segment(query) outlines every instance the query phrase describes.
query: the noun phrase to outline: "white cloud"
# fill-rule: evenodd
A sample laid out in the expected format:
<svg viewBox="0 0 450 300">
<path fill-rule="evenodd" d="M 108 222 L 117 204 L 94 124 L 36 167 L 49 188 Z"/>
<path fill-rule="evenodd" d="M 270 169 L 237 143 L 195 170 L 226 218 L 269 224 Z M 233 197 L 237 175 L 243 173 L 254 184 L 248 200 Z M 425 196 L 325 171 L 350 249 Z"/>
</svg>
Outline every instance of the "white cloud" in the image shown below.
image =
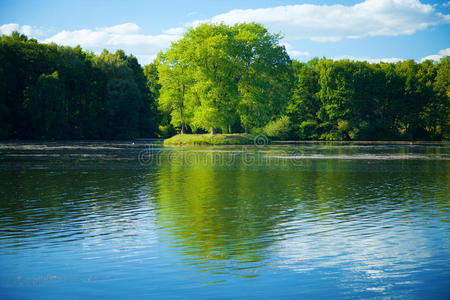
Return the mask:
<svg viewBox="0 0 450 300">
<path fill-rule="evenodd" d="M 171 28 L 164 31 L 163 32 L 163 33 L 168 34 L 175 35 L 179 35 L 184 34 L 182 33 L 186 30 L 185 29 L 184 27 L 177 27 L 175 28 Z"/>
<path fill-rule="evenodd" d="M 55 43 L 61 45 L 65 45 L 74 47 L 78 45 L 85 49 L 99 53 L 105 48 L 111 52 L 121 49 L 136 56 L 141 64 L 147 64 L 153 61 L 159 51 L 169 47 L 172 42 L 180 39 L 184 28 L 174 28 L 166 30 L 163 34 L 155 35 L 148 35 L 141 33 L 141 29 L 137 24 L 131 23 L 126 23 L 108 27 L 104 27 L 93 29 L 85 29 L 70 31 L 64 30 L 40 41 L 44 43 Z M 18 31 L 25 34 L 30 37 L 35 37 L 43 35 L 42 30 L 28 25 L 21 26 L 12 22 L 11 24 L 5 24 L 0 26 L 0 34 L 10 34 L 14 31 Z"/>
<path fill-rule="evenodd" d="M 286 51 L 289 55 L 289 56 L 294 57 L 305 56 L 309 56 L 310 54 L 309 52 L 305 51 L 299 51 L 294 49 L 292 45 L 287 42 L 284 42 L 280 44 L 285 47 Z"/>
<path fill-rule="evenodd" d="M 439 53 L 440 55 L 445 56 L 450 56 L 450 48 L 448 48 L 446 49 L 440 50 Z"/>
<path fill-rule="evenodd" d="M 300 39 L 309 39 L 315 41 L 338 41 L 344 39 L 353 39 L 374 36 L 392 36 L 410 34 L 433 26 L 450 23 L 450 15 L 443 14 L 436 11 L 437 5 L 422 4 L 419 0 L 366 0 L 353 6 L 337 5 L 322 5 L 306 4 L 242 10 L 234 10 L 206 19 L 194 21 L 182 27 L 170 28 L 157 35 L 145 35 L 137 24 L 129 23 L 106 27 L 68 31 L 61 31 L 40 41 L 46 43 L 54 42 L 61 45 L 75 46 L 80 45 L 85 49 L 99 53 L 105 48 L 111 51 L 122 49 L 128 53 L 133 53 L 143 63 L 149 62 L 155 57 L 156 53 L 169 47 L 171 43 L 181 38 L 187 27 L 196 26 L 202 23 L 218 23 L 223 22 L 230 25 L 239 22 L 255 22 L 262 23 L 272 32 L 281 32 L 285 37 L 282 43 L 291 57 L 311 56 L 309 52 L 296 50 L 289 42 Z M 0 26 L 0 34 L 9 34 L 16 30 L 32 37 L 43 36 L 43 31 L 33 26 L 11 23 Z M 362 61 L 375 62 L 383 61 L 390 62 L 402 61 L 400 58 L 358 58 L 347 56 L 342 58 Z M 440 52 L 423 59 L 440 59 L 445 54 Z"/>
<path fill-rule="evenodd" d="M 359 61 L 371 63 L 378 63 L 382 62 L 389 63 L 394 63 L 402 61 L 404 61 L 404 59 L 392 57 L 390 58 L 361 58 L 350 56 L 343 56 L 339 57 L 335 57 L 331 59 L 336 60 L 340 60 L 347 59 L 353 61 Z"/>
<path fill-rule="evenodd" d="M 53 42 L 57 44 L 72 46 L 81 45 L 88 48 L 93 47 L 104 45 L 107 41 L 108 37 L 108 33 L 99 31 L 93 31 L 86 29 L 85 30 L 67 31 L 62 31 L 49 38 L 46 39 L 42 42 L 47 43 L 51 43 Z"/>
<path fill-rule="evenodd" d="M 436 54 L 430 55 L 423 58 L 422 59 L 421 61 L 430 60 L 438 61 L 445 56 L 450 56 L 450 48 L 446 48 L 446 49 L 441 50 Z"/>
<path fill-rule="evenodd" d="M 13 23 L 8 23 L 10 24 L 5 24 L 1 26 L 0 27 L 0 34 L 10 35 L 12 32 L 17 31 L 30 37 L 34 37 L 43 35 L 43 31 L 40 29 L 27 25 L 20 26 L 19 24 Z"/>
<path fill-rule="evenodd" d="M 100 28 L 97 28 L 97 31 L 105 32 L 109 33 L 118 34 L 127 34 L 136 33 L 140 31 L 141 29 L 137 24 L 131 23 L 126 23 L 118 25 L 109 27 Z"/>
<path fill-rule="evenodd" d="M 450 16 L 435 11 L 434 5 L 422 4 L 419 0 L 367 0 L 353 6 L 335 5 L 319 5 L 305 4 L 245 10 L 238 9 L 203 20 L 197 20 L 190 24 L 195 27 L 202 23 L 224 23 L 230 25 L 241 22 L 252 22 L 263 23 L 271 32 L 282 32 L 288 40 L 301 39 L 310 39 L 316 41 L 337 41 L 347 38 L 351 39 L 372 36 L 392 36 L 412 34 L 419 30 L 445 23 L 450 23 Z"/>
<path fill-rule="evenodd" d="M 11 24 L 5 24 L 1 26 L 0 27 L 0 32 L 1 34 L 10 35 L 11 33 L 15 31 L 19 31 L 19 24 L 9 23 Z"/>
<path fill-rule="evenodd" d="M 94 30 L 86 29 L 71 31 L 62 31 L 44 40 L 44 44 L 53 42 L 62 45 L 75 46 L 80 45 L 85 49 L 91 50 L 97 53 L 101 52 L 105 48 L 111 51 L 122 49 L 127 53 L 131 53 L 137 57 L 141 64 L 145 64 L 152 61 L 156 57 L 156 53 L 170 46 L 171 42 L 181 39 L 180 30 L 176 28 L 167 30 L 164 34 L 156 35 L 147 35 L 140 33 L 141 29 L 137 24 L 131 23 L 127 23 L 110 27 L 98 28 Z"/>
<path fill-rule="evenodd" d="M 23 25 L 20 30 L 20 32 L 28 36 L 41 36 L 43 35 L 43 31 L 41 29 L 35 28 L 31 26 L 27 25 Z"/>
</svg>

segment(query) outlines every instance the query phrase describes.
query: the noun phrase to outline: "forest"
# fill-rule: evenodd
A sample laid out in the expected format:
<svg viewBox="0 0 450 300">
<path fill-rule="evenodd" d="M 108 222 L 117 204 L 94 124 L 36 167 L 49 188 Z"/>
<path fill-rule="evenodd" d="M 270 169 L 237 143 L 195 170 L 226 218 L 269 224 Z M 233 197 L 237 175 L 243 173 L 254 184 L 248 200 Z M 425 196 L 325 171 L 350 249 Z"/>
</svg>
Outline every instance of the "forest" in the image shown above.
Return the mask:
<svg viewBox="0 0 450 300">
<path fill-rule="evenodd" d="M 112 54 L 105 50 L 97 56 L 78 47 L 73 48 L 60 46 L 53 44 L 42 44 L 16 32 L 9 36 L 2 35 L 0 50 L 0 139 L 124 139 L 154 136 L 157 130 L 159 120 L 154 96 L 150 94 L 144 73 L 136 58 L 121 51 Z"/>
<path fill-rule="evenodd" d="M 179 133 L 263 133 L 275 139 L 310 140 L 444 140 L 449 138 L 450 58 L 445 56 L 438 62 L 428 60 L 420 63 L 410 60 L 394 63 L 373 63 L 315 58 L 305 63 L 290 58 L 281 42 L 280 34 L 272 34 L 259 24 L 251 23 L 231 26 L 203 24 L 186 32 L 183 38 L 173 43 L 169 49 L 159 53 L 153 63 L 142 67 L 134 56 L 125 54 L 122 50 L 111 53 L 105 50 L 99 55 L 81 49 L 53 44 L 44 44 L 16 32 L 0 38 L 0 139 L 126 139 L 160 137 L 164 138 Z"/>
</svg>

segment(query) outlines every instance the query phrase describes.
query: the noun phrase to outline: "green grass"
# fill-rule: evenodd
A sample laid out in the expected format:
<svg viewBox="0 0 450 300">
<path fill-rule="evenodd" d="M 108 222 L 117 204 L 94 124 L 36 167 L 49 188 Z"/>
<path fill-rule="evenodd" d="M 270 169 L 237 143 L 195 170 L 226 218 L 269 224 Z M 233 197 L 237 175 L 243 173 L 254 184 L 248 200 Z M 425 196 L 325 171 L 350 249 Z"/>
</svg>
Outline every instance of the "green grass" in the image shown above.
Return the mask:
<svg viewBox="0 0 450 300">
<path fill-rule="evenodd" d="M 208 134 L 178 134 L 164 141 L 164 145 L 245 145 L 254 144 L 254 140 L 255 136 L 250 134 L 218 134 L 214 135 Z"/>
</svg>

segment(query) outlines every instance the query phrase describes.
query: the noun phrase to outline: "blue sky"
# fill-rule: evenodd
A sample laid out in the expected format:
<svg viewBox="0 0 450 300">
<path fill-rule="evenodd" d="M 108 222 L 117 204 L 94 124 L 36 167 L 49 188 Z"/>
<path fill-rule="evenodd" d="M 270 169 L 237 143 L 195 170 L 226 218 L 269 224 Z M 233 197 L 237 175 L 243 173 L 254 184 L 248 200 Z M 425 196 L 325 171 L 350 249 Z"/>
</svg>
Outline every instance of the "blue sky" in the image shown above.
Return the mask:
<svg viewBox="0 0 450 300">
<path fill-rule="evenodd" d="M 223 22 L 228 24 L 253 21 L 264 24 L 271 32 L 281 32 L 284 36 L 283 43 L 291 56 L 301 61 L 306 61 L 314 57 L 343 58 L 373 61 L 396 61 L 404 59 L 413 59 L 420 61 L 425 58 L 438 59 L 444 55 L 450 55 L 450 1 L 400 0 L 336 0 L 302 1 L 286 0 L 170 1 L 97 1 L 93 0 L 63 1 L 41 0 L 37 1 L 9 0 L 0 0 L 0 33 L 8 34 L 13 30 L 17 30 L 41 41 L 73 46 L 80 44 L 83 48 L 98 53 L 104 48 L 112 51 L 122 49 L 137 56 L 142 65 L 152 61 L 158 51 L 166 49 L 172 41 L 179 39 L 187 28 L 206 22 L 211 23 Z"/>
</svg>

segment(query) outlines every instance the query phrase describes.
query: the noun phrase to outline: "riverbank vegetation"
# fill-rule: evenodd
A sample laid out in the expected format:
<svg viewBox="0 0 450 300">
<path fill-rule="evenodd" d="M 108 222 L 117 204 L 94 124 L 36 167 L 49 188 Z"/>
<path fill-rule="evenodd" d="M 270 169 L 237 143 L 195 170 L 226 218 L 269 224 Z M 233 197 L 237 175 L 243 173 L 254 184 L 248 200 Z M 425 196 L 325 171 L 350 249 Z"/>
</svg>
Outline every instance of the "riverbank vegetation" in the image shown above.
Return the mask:
<svg viewBox="0 0 450 300">
<path fill-rule="evenodd" d="M 164 140 L 164 145 L 245 145 L 254 144 L 257 136 L 249 134 L 217 134 L 213 135 L 209 134 L 179 134 L 172 137 Z"/>
<path fill-rule="evenodd" d="M 190 30 L 167 50 L 160 53 L 153 63 L 142 68 L 134 57 L 119 50 L 115 53 L 104 52 L 98 55 L 75 48 L 40 43 L 17 33 L 0 38 L 0 139 L 109 139 L 149 137 L 169 137 L 179 133 L 196 133 L 197 144 L 209 139 L 207 132 L 220 133 L 214 140 L 231 141 L 230 133 L 243 133 L 243 138 L 262 133 L 275 139 L 330 140 L 438 140 L 449 138 L 450 59 L 445 56 L 440 62 L 426 61 L 420 63 L 410 60 L 394 63 L 371 63 L 345 60 L 313 59 L 305 63 L 292 60 L 280 42 L 281 36 L 269 33 L 263 26 L 251 23 L 232 26 L 204 24 Z M 179 136 L 172 138 L 175 144 L 188 144 L 194 136 Z"/>
</svg>

